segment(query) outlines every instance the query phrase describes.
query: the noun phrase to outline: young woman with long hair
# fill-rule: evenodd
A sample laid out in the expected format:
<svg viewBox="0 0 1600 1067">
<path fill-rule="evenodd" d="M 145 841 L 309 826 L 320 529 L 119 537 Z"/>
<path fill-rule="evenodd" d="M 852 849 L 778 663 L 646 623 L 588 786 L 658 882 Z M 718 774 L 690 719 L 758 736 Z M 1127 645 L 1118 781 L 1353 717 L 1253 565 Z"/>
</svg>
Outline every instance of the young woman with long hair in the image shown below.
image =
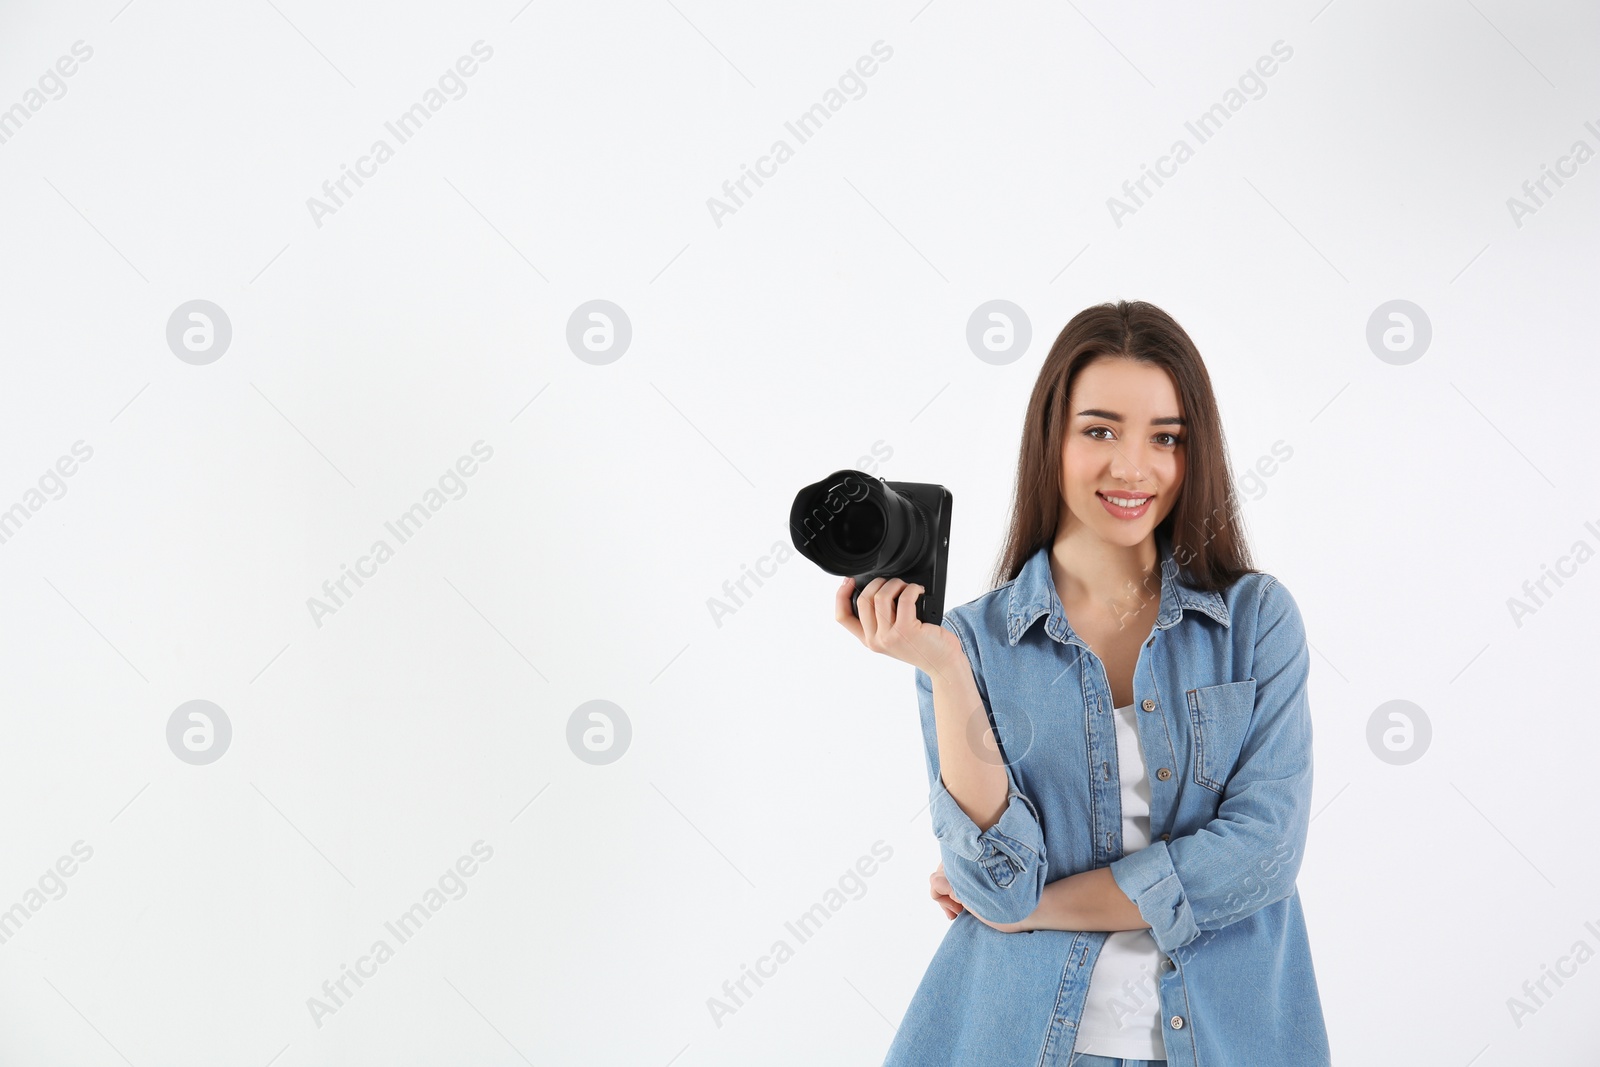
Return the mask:
<svg viewBox="0 0 1600 1067">
<path fill-rule="evenodd" d="M 1139 1067 L 1164 1061 L 1177 1067 L 1315 1067 L 1331 1061 L 1297 883 L 1310 818 L 1312 743 L 1305 630 L 1296 602 L 1282 582 L 1250 565 L 1212 385 L 1195 344 L 1169 315 L 1149 303 L 1124 301 L 1087 308 L 1066 324 L 1044 361 L 1026 411 L 1009 529 L 989 593 L 946 611 L 941 625 L 921 623 L 914 612 L 922 587 L 879 577 L 863 587 L 853 615 L 849 577 L 836 593 L 836 618 L 870 649 L 913 665 L 941 863 L 929 887 L 951 921 L 892 1042 L 885 1067 Z"/>
</svg>

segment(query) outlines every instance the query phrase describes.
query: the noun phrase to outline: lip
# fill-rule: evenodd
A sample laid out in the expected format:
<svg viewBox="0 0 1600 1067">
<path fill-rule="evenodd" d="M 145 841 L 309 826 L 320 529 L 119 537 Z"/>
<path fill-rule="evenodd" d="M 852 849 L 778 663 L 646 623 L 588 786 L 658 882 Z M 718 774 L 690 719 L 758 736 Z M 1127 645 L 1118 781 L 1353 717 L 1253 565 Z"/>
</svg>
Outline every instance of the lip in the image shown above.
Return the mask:
<svg viewBox="0 0 1600 1067">
<path fill-rule="evenodd" d="M 1096 495 L 1108 513 L 1115 518 L 1126 520 L 1133 520 L 1142 517 L 1149 509 L 1150 503 L 1154 498 L 1153 494 L 1143 493 L 1129 493 L 1123 498 L 1127 499 L 1136 498 L 1142 498 L 1142 503 L 1134 508 L 1125 508 L 1112 503 L 1101 493 L 1097 491 Z M 1119 492 L 1119 496 L 1124 495 Z"/>
</svg>

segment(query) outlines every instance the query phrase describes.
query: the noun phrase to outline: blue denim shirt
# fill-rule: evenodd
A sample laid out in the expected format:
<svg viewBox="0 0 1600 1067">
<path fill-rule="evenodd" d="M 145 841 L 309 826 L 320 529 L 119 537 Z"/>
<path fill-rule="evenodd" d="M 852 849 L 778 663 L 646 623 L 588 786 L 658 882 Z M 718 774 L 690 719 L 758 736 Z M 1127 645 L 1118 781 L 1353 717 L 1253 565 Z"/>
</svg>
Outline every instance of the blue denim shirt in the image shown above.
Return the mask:
<svg viewBox="0 0 1600 1067">
<path fill-rule="evenodd" d="M 1246 573 L 1223 594 L 1197 590 L 1181 580 L 1165 533 L 1156 535 L 1161 579 L 1158 618 L 1138 654 L 1133 691 L 1140 745 L 1149 770 L 1151 845 L 1123 854 L 1121 792 L 1112 697 L 1103 664 L 1069 626 L 1050 572 L 1049 546 L 1039 549 L 1013 581 L 945 613 L 943 624 L 960 636 L 1006 764 L 1010 797 L 999 821 L 981 834 L 940 779 L 931 680 L 921 669 L 914 672 L 930 780 L 932 821 L 950 886 L 967 908 L 949 923 L 888 1051 L 884 1067 L 1048 1067 L 1069 1064 L 1093 969 L 1108 932 L 1046 930 L 1002 934 L 972 916 L 1013 923 L 1033 913 L 1046 883 L 1104 866 L 1140 912 L 1163 956 L 1156 977 L 1166 1058 L 1175 1067 L 1311 1067 L 1330 1064 L 1329 1048 L 1296 880 L 1308 831 L 1312 790 L 1312 727 L 1307 688 L 1309 659 L 1302 617 L 1289 591 L 1271 575 Z"/>
</svg>

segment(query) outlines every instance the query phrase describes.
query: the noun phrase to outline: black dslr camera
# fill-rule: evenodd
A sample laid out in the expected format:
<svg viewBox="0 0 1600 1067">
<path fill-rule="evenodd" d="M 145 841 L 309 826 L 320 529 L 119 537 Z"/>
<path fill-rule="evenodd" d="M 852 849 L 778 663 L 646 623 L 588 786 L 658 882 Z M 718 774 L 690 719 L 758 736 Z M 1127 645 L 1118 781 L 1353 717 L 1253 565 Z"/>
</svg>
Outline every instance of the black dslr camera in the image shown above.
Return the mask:
<svg viewBox="0 0 1600 1067">
<path fill-rule="evenodd" d="M 925 590 L 917 599 L 916 612 L 918 620 L 937 625 L 942 622 L 952 498 L 950 491 L 937 484 L 886 481 L 853 469 L 843 469 L 798 491 L 790 513 L 790 537 L 797 551 L 826 572 L 855 578 L 851 599 L 852 612 L 860 616 L 855 603 L 862 588 L 876 577 L 898 577 Z"/>
</svg>

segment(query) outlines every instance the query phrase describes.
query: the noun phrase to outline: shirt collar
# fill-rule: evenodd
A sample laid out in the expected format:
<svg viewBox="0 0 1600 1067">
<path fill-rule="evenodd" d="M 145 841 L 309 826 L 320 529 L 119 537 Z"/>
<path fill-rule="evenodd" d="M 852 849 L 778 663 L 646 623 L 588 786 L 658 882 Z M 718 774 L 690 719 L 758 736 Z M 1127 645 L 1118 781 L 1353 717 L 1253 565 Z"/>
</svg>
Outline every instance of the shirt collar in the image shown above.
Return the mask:
<svg viewBox="0 0 1600 1067">
<path fill-rule="evenodd" d="M 1048 615 L 1046 633 L 1064 643 L 1075 638 L 1059 599 L 1050 568 L 1050 543 L 1037 550 L 1025 564 L 1011 588 L 1007 615 L 1009 643 L 1014 646 L 1031 625 L 1042 615 Z M 1166 630 L 1180 619 L 1183 609 L 1194 609 L 1204 612 L 1224 626 L 1229 626 L 1229 613 L 1222 595 L 1217 592 L 1198 589 L 1184 582 L 1178 575 L 1168 536 L 1157 531 L 1158 568 L 1161 575 L 1160 606 L 1155 627 Z"/>
</svg>

